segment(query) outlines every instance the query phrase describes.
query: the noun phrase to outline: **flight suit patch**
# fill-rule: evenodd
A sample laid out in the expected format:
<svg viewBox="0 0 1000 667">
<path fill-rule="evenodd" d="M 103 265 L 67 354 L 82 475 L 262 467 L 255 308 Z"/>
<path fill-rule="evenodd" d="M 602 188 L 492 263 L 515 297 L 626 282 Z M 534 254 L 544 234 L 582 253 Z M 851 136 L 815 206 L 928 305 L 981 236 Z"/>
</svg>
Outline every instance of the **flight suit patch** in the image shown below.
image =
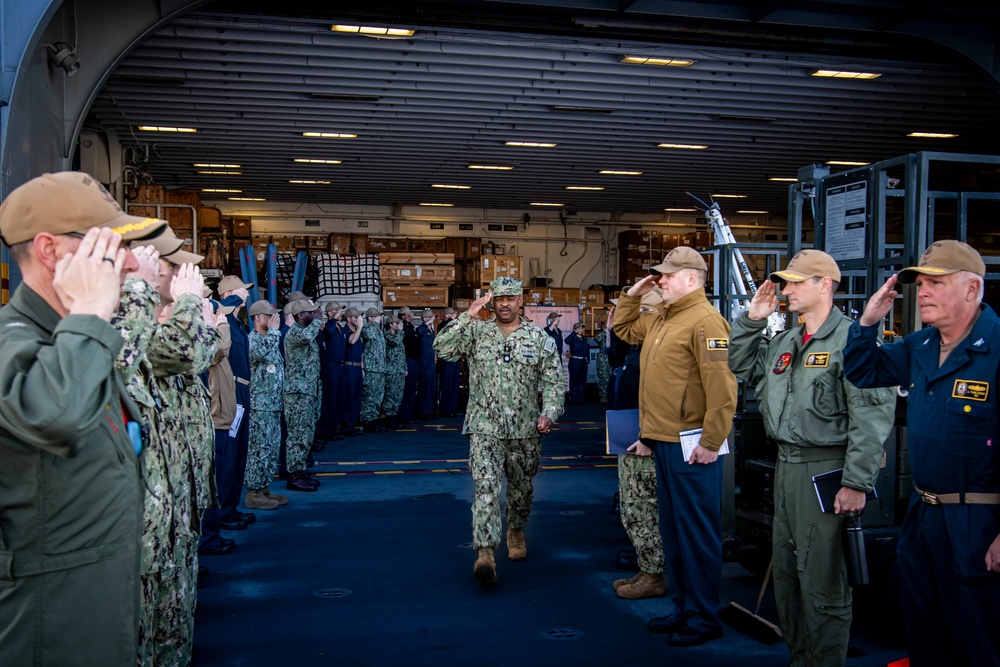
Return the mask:
<svg viewBox="0 0 1000 667">
<path fill-rule="evenodd" d="M 776 361 L 772 371 L 775 374 L 781 374 L 785 372 L 790 364 L 792 359 L 792 354 L 787 352 L 780 355 Z"/>
<path fill-rule="evenodd" d="M 807 355 L 804 365 L 807 368 L 827 368 L 829 364 L 830 352 L 814 352 Z"/>
<path fill-rule="evenodd" d="M 977 381 L 959 379 L 954 382 L 952 398 L 979 401 L 987 401 L 989 390 L 989 383 Z"/>
<path fill-rule="evenodd" d="M 728 350 L 729 344 L 729 339 L 725 338 L 707 338 L 706 345 L 708 350 Z"/>
</svg>

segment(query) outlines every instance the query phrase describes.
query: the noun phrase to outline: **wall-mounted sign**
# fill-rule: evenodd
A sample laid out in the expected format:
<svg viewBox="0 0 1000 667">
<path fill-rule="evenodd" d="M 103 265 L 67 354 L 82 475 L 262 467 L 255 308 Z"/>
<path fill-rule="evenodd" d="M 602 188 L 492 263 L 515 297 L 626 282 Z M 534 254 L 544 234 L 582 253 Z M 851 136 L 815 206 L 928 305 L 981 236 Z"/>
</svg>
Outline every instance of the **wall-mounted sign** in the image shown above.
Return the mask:
<svg viewBox="0 0 1000 667">
<path fill-rule="evenodd" d="M 304 221 L 306 227 L 319 227 L 320 225 L 320 220 L 316 219 L 307 219 Z"/>
<path fill-rule="evenodd" d="M 487 228 L 489 232 L 490 231 L 502 231 L 502 225 L 496 224 L 488 224 Z"/>
<path fill-rule="evenodd" d="M 462 223 L 464 224 L 459 224 L 459 230 L 464 231 L 473 231 L 474 227 L 473 224 L 468 224 Z"/>
<path fill-rule="evenodd" d="M 368 226 L 368 221 L 361 221 L 359 220 L 357 224 L 359 228 L 367 228 Z"/>
<path fill-rule="evenodd" d="M 506 232 L 517 232 L 518 230 L 518 226 L 516 225 L 503 225 L 503 231 Z"/>
<path fill-rule="evenodd" d="M 638 230 L 642 229 L 642 226 L 640 225 L 629 225 L 628 228 L 632 230 Z"/>
<path fill-rule="evenodd" d="M 431 230 L 443 230 L 444 228 L 444 224 L 442 223 L 429 223 L 429 226 Z"/>
</svg>

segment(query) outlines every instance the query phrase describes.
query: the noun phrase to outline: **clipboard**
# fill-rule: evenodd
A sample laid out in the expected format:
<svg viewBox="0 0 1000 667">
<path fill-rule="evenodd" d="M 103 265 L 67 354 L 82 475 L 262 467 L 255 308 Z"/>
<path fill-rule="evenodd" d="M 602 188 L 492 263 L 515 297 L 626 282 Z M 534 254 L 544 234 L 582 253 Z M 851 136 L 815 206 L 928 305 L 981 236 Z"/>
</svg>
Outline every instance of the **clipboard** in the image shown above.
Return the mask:
<svg viewBox="0 0 1000 667">
<path fill-rule="evenodd" d="M 824 513 L 834 511 L 834 505 L 836 496 L 842 487 L 843 468 L 839 468 L 828 472 L 813 476 L 812 479 L 817 496 L 821 509 Z M 877 492 L 873 487 L 872 491 L 866 493 L 866 501 L 873 500 L 878 498 Z"/>
<path fill-rule="evenodd" d="M 639 410 L 634 408 L 629 410 L 607 410 L 606 415 L 606 453 L 611 455 L 631 453 L 626 450 L 638 440 L 640 431 L 639 422 Z"/>
<path fill-rule="evenodd" d="M 683 461 L 690 461 L 692 455 L 697 445 L 699 445 L 703 431 L 703 429 L 699 428 L 679 432 L 680 444 L 682 448 Z M 721 445 L 718 454 L 721 456 L 729 453 L 728 438 Z"/>
</svg>

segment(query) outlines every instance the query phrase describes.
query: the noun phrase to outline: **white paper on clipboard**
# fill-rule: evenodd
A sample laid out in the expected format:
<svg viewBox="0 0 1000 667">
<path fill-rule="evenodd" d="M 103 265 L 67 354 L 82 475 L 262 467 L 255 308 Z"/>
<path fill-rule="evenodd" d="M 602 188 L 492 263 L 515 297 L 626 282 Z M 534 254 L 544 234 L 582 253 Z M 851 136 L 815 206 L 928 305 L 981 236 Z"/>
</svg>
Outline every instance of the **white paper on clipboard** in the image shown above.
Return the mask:
<svg viewBox="0 0 1000 667">
<path fill-rule="evenodd" d="M 697 445 L 700 444 L 703 428 L 681 431 L 679 434 L 683 458 L 684 461 L 690 461 L 692 455 Z M 718 453 L 720 456 L 729 453 L 728 438 L 721 445 Z"/>
<path fill-rule="evenodd" d="M 244 407 L 238 403 L 236 406 L 236 411 L 232 426 L 229 431 L 229 437 L 236 438 L 244 413 Z"/>
</svg>

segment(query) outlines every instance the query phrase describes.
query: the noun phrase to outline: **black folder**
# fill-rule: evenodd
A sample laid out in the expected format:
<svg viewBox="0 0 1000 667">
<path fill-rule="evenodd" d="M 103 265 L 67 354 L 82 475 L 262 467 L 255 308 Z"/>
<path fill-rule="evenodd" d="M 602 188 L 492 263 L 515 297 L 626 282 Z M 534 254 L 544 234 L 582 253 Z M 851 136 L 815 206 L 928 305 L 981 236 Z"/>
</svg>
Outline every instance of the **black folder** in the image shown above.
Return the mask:
<svg viewBox="0 0 1000 667">
<path fill-rule="evenodd" d="M 812 478 L 822 512 L 834 512 L 835 497 L 842 487 L 842 482 L 843 468 L 839 468 L 822 474 L 813 476 Z M 866 501 L 877 499 L 877 493 L 874 489 L 866 494 Z"/>
</svg>

